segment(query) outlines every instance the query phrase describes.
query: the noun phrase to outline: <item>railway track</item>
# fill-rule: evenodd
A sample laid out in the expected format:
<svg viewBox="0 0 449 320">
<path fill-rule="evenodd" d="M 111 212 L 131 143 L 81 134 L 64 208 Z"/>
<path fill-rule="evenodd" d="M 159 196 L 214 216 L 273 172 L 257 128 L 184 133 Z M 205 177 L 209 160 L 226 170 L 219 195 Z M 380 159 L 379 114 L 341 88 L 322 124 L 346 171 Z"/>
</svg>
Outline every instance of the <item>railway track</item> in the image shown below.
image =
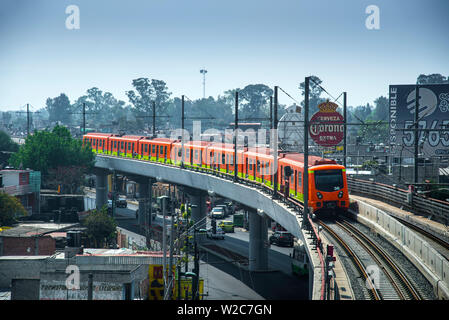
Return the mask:
<svg viewBox="0 0 449 320">
<path fill-rule="evenodd" d="M 356 268 L 365 281 L 366 288 L 368 299 L 379 300 L 421 300 L 421 296 L 414 286 L 390 256 L 389 254 L 346 220 L 341 219 L 336 221 L 326 223 L 320 220 L 318 222 L 343 248 L 354 263 Z"/>
</svg>

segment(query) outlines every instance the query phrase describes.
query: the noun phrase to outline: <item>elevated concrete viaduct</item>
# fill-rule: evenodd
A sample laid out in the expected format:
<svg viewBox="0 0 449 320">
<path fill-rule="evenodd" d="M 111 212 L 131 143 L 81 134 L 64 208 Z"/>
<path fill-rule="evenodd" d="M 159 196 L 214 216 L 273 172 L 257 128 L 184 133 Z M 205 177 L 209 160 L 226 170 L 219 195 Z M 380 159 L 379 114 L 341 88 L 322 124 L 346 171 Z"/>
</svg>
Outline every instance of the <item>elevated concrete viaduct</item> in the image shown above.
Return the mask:
<svg viewBox="0 0 449 320">
<path fill-rule="evenodd" d="M 298 215 L 290 208 L 279 201 L 275 201 L 269 196 L 256 188 L 204 173 L 172 166 L 134 159 L 101 155 L 97 155 L 95 167 L 99 170 L 97 174 L 97 192 L 104 193 L 103 189 L 105 185 L 105 170 L 120 172 L 129 175 L 151 178 L 186 187 L 185 190 L 194 205 L 192 209 L 192 216 L 197 222 L 205 217 L 205 197 L 208 192 L 214 192 L 223 197 L 231 199 L 253 209 L 250 213 L 250 233 L 249 258 L 250 262 L 249 270 L 268 270 L 268 247 L 266 216 L 276 221 L 304 243 L 311 263 L 310 272 L 310 299 L 319 299 L 321 272 L 319 258 L 313 247 L 312 240 L 304 234 L 302 227 L 302 217 Z M 97 194 L 97 206 L 107 202 L 107 197 Z"/>
</svg>

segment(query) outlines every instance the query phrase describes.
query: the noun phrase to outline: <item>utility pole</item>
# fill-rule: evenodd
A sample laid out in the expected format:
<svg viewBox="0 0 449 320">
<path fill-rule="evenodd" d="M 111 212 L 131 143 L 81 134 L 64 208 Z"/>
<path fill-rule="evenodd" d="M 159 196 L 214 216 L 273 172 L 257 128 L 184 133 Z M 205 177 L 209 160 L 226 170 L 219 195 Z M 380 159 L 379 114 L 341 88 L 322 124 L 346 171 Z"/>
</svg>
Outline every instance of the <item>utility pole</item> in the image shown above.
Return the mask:
<svg viewBox="0 0 449 320">
<path fill-rule="evenodd" d="M 195 228 L 194 233 L 194 268 L 193 273 L 194 271 L 195 277 L 191 280 L 193 281 L 192 286 L 192 300 L 199 300 L 199 270 L 199 254 L 197 244 L 197 240 L 196 235 L 197 231 Z"/>
<path fill-rule="evenodd" d="M 29 108 L 29 104 L 27 104 L 27 137 L 29 136 L 30 132 L 30 117 Z"/>
<path fill-rule="evenodd" d="M 235 94 L 235 116 L 234 135 L 234 139 L 233 137 L 234 143 L 234 182 L 238 181 L 238 158 L 237 153 L 238 133 L 238 91 L 236 91 Z"/>
<path fill-rule="evenodd" d="M 85 116 L 86 115 L 85 108 L 85 103 L 83 103 L 83 135 L 87 134 L 86 133 L 86 123 L 85 119 L 86 121 Z"/>
<path fill-rule="evenodd" d="M 166 276 L 167 272 L 166 259 L 167 248 L 166 237 L 166 223 L 167 197 L 165 196 L 166 197 L 162 197 L 163 217 L 163 240 L 162 238 L 163 246 L 163 276 L 164 294 L 164 298 L 165 300 L 167 289 L 167 285 Z"/>
<path fill-rule="evenodd" d="M 277 194 L 278 184 L 278 174 L 277 170 L 278 166 L 278 138 L 277 134 L 278 124 L 278 86 L 274 86 L 274 111 L 273 128 L 274 126 L 273 135 L 274 140 L 273 143 L 274 148 L 273 155 L 273 159 L 274 159 L 273 163 L 273 167 L 274 173 L 272 177 L 273 183 L 273 198 L 276 198 Z"/>
<path fill-rule="evenodd" d="M 152 123 L 153 129 L 152 127 L 153 134 L 153 138 L 157 137 L 156 136 L 156 126 L 155 122 L 156 116 L 155 105 L 155 101 L 152 101 L 152 107 L 153 105 L 152 112 L 153 112 Z"/>
<path fill-rule="evenodd" d="M 185 120 L 184 111 L 184 95 L 182 95 L 181 112 L 181 125 L 182 129 L 181 134 L 181 168 L 184 168 L 184 118 Z"/>
<path fill-rule="evenodd" d="M 304 194 L 303 198 L 304 202 L 304 209 L 303 220 L 308 219 L 309 212 L 308 207 L 308 197 L 309 193 L 308 184 L 309 179 L 308 168 L 308 138 L 309 114 L 308 116 L 309 110 L 309 85 L 310 77 L 305 77 L 305 90 L 304 95 L 305 93 L 304 102 L 304 185 L 303 183 L 304 189 Z"/>
<path fill-rule="evenodd" d="M 273 96 L 270 96 L 270 130 L 273 129 Z"/>
<path fill-rule="evenodd" d="M 205 99 L 205 76 L 207 72 L 207 70 L 203 69 L 202 70 L 201 68 L 200 73 L 203 74 L 203 99 Z"/>
<path fill-rule="evenodd" d="M 343 92 L 343 106 L 344 124 L 344 130 L 343 145 L 344 143 L 343 152 L 343 164 L 346 168 L 347 162 L 346 164 L 347 158 L 347 93 L 345 92 Z"/>
<path fill-rule="evenodd" d="M 169 298 L 169 300 L 172 300 L 173 296 L 173 286 L 174 282 L 173 275 L 173 261 L 174 241 L 174 225 L 173 220 L 174 214 L 173 209 L 174 209 L 172 204 L 170 207 L 170 211 L 169 215 L 171 216 L 170 239 L 170 245 L 169 266 L 169 282 L 168 286 L 169 294 L 168 292 Z M 173 204 L 173 199 L 170 198 L 170 203 Z"/>
<path fill-rule="evenodd" d="M 419 135 L 418 130 L 419 110 L 419 85 L 415 85 L 415 115 L 414 120 L 415 124 L 414 141 L 414 178 L 415 188 L 418 181 L 418 145 L 419 145 L 418 141 Z"/>
</svg>

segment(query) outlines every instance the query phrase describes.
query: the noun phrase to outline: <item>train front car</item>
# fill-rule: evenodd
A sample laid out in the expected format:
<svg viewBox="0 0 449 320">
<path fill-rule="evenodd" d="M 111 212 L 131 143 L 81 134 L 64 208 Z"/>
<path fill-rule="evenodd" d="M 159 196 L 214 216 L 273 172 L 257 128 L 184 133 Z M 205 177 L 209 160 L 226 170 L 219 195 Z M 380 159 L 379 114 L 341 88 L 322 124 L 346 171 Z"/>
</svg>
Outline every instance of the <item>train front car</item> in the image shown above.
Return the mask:
<svg viewBox="0 0 449 320">
<path fill-rule="evenodd" d="M 315 213 L 338 213 L 338 211 L 346 211 L 349 206 L 349 197 L 347 184 L 346 171 L 345 167 L 332 160 L 324 160 L 315 162 L 314 166 L 309 166 L 309 185 L 310 191 L 309 206 L 313 208 Z"/>
</svg>

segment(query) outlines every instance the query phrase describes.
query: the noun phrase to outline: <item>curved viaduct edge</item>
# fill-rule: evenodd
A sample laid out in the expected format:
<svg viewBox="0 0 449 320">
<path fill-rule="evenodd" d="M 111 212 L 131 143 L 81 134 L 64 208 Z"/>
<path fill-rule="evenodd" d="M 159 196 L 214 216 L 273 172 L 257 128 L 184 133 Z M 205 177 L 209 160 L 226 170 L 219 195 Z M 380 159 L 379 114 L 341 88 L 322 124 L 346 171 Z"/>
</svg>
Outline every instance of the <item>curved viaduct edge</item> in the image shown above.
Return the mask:
<svg viewBox="0 0 449 320">
<path fill-rule="evenodd" d="M 212 190 L 217 194 L 226 198 L 242 203 L 251 208 L 263 210 L 265 214 L 282 225 L 299 240 L 303 241 L 310 261 L 309 272 L 309 297 L 313 300 L 320 300 L 321 282 L 322 277 L 319 258 L 314 246 L 312 239 L 306 236 L 302 227 L 302 217 L 298 216 L 289 208 L 285 205 L 277 201 L 273 201 L 269 196 L 254 188 L 200 172 L 193 171 L 151 162 L 143 161 L 134 159 L 97 155 L 96 160 L 95 167 L 107 170 L 113 169 L 117 171 L 130 174 L 155 178 L 160 177 L 167 182 L 207 191 Z"/>
<path fill-rule="evenodd" d="M 257 189 L 214 176 L 199 172 L 187 170 L 176 167 L 168 166 L 150 162 L 132 159 L 124 159 L 116 157 L 102 156 L 97 155 L 95 167 L 108 170 L 113 169 L 117 171 L 134 175 L 149 177 L 154 178 L 161 177 L 164 182 L 181 185 L 205 191 L 213 191 L 217 194 L 226 198 L 236 201 L 256 210 L 260 209 L 268 216 L 279 223 L 300 240 L 304 242 L 304 236 L 301 227 L 301 218 L 295 214 L 286 206 L 273 200 L 268 196 L 264 194 Z"/>
</svg>

